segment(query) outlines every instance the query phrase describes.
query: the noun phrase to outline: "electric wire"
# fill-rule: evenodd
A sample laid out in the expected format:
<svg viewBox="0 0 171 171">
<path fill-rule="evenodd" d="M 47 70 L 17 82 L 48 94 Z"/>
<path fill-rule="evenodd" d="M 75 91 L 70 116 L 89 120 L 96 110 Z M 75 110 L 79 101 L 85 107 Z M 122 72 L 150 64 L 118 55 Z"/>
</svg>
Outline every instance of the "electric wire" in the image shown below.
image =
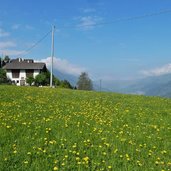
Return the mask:
<svg viewBox="0 0 171 171">
<path fill-rule="evenodd" d="M 136 16 L 132 17 L 120 18 L 109 21 L 100 22 L 98 23 L 86 24 L 82 24 L 74 26 L 63 26 L 58 29 L 69 29 L 80 28 L 91 27 L 91 26 L 93 27 L 103 25 L 107 25 L 119 22 L 128 21 L 137 20 L 149 17 L 157 16 L 169 13 L 171 13 L 171 9 L 164 9 L 166 10 L 162 10 L 158 12 L 155 12 L 147 14 Z"/>
<path fill-rule="evenodd" d="M 103 25 L 107 25 L 112 24 L 117 22 L 128 21 L 142 19 L 148 17 L 156 16 L 161 15 L 168 13 L 171 13 L 171 9 L 165 9 L 167 10 L 162 10 L 158 12 L 155 12 L 151 13 L 138 16 L 130 17 L 126 18 L 122 18 L 109 21 L 96 23 L 91 24 L 87 24 L 72 26 L 65 26 L 59 28 L 61 29 L 73 29 L 80 28 L 91 27 L 91 26 L 93 27 Z M 36 42 L 30 47 L 27 49 L 23 51 L 17 55 L 18 57 L 22 55 L 26 55 L 27 54 L 46 38 L 52 31 L 51 30 L 49 31 L 40 39 Z M 55 29 L 57 29 L 56 27 Z"/>
<path fill-rule="evenodd" d="M 25 50 L 16 56 L 26 55 L 27 54 L 34 48 L 44 40 L 51 32 L 51 30 L 49 31 L 40 39 L 36 42 L 30 47 Z"/>
</svg>

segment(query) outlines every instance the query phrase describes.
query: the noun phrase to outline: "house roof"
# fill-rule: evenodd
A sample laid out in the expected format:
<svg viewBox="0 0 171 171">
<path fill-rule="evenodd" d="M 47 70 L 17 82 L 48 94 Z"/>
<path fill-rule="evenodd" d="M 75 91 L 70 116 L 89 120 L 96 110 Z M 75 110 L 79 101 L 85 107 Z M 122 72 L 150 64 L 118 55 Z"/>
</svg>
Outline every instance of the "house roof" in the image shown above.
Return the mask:
<svg viewBox="0 0 171 171">
<path fill-rule="evenodd" d="M 3 68 L 6 69 L 40 69 L 40 70 L 44 68 L 45 66 L 46 68 L 46 64 L 44 63 L 40 63 L 38 62 L 34 63 L 34 61 L 26 60 L 15 60 L 11 61 L 12 62 L 6 64 Z"/>
</svg>

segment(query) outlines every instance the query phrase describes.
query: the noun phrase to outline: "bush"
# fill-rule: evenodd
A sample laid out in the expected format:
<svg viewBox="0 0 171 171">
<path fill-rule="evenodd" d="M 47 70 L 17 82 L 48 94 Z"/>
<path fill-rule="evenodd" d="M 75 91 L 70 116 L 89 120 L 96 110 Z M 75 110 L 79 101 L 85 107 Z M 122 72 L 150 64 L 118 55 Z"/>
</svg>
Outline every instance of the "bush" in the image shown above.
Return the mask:
<svg viewBox="0 0 171 171">
<path fill-rule="evenodd" d="M 35 85 L 40 86 L 40 85 L 44 86 L 48 84 L 47 82 L 47 78 L 46 73 L 42 73 L 38 74 L 35 78 Z"/>
<path fill-rule="evenodd" d="M 26 78 L 26 81 L 30 86 L 34 83 L 35 79 L 31 76 L 30 76 Z"/>
</svg>

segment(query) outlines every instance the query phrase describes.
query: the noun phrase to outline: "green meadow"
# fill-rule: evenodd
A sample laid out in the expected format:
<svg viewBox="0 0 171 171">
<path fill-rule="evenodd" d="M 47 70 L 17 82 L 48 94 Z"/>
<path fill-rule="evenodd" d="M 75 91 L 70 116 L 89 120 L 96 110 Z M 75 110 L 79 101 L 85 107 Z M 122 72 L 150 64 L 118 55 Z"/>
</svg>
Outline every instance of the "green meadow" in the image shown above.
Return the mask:
<svg viewBox="0 0 171 171">
<path fill-rule="evenodd" d="M 92 92 L 72 90 L 29 87 L 0 86 L 0 171 L 7 171 L 19 170 L 24 171 L 51 171 L 55 170 L 64 171 L 128 171 L 150 170 L 159 171 L 166 171 L 171 170 L 171 99 L 130 95 L 125 95 L 112 93 Z"/>
</svg>

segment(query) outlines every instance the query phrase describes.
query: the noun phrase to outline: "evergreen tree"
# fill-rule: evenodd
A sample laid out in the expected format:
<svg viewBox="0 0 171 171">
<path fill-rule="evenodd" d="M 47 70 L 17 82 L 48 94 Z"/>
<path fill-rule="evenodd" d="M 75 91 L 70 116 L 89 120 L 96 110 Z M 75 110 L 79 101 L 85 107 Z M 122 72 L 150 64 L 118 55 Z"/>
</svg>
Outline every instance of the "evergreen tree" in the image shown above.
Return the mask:
<svg viewBox="0 0 171 171">
<path fill-rule="evenodd" d="M 4 58 L 0 57 L 0 68 L 1 68 L 6 65 L 6 64 L 10 62 L 10 60 L 9 56 L 5 56 Z"/>
<path fill-rule="evenodd" d="M 81 90 L 93 90 L 93 85 L 91 80 L 86 72 L 85 72 L 81 73 L 81 75 L 79 77 L 77 84 L 78 89 Z"/>
<path fill-rule="evenodd" d="M 54 76 L 53 77 L 53 84 L 56 86 L 60 86 L 61 83 L 59 79 Z"/>
<path fill-rule="evenodd" d="M 0 56 L 0 68 L 2 68 L 2 58 Z"/>
<path fill-rule="evenodd" d="M 6 55 L 3 60 L 5 63 L 5 64 L 10 62 L 10 57 Z"/>
<path fill-rule="evenodd" d="M 69 81 L 65 80 L 62 80 L 60 84 L 60 85 L 62 88 L 66 88 L 73 89 L 73 88 Z"/>
</svg>

